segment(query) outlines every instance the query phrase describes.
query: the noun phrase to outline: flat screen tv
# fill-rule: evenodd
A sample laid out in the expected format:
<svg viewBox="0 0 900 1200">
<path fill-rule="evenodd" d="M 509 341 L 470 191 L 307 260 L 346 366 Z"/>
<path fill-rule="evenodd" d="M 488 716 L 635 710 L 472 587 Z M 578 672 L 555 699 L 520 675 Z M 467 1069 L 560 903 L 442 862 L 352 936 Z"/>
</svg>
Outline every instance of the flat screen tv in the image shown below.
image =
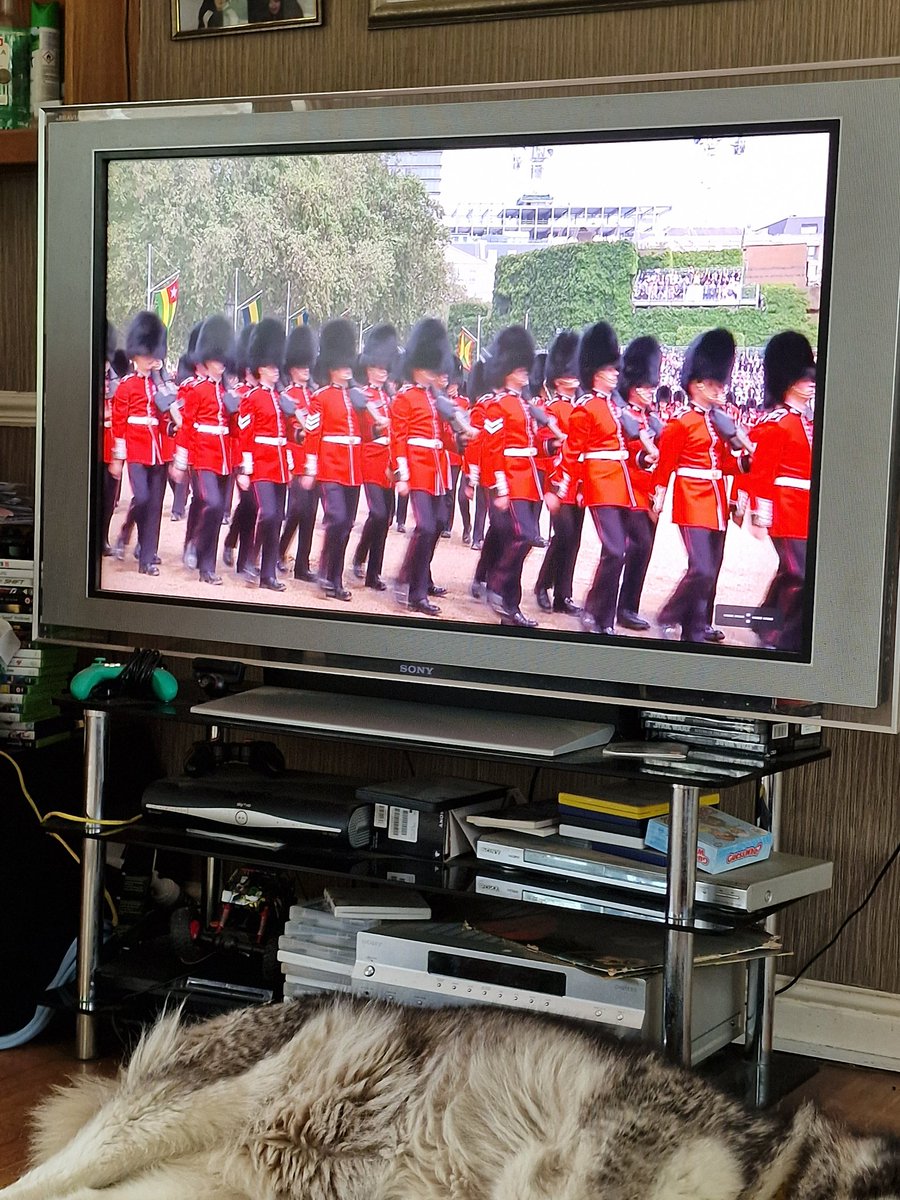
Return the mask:
<svg viewBox="0 0 900 1200">
<path fill-rule="evenodd" d="M 535 93 L 534 99 L 367 96 L 63 110 L 47 115 L 43 131 L 40 593 L 36 621 L 42 636 L 106 646 L 158 643 L 174 654 L 217 654 L 337 677 L 408 679 L 497 693 L 729 708 L 895 727 L 897 314 L 900 291 L 900 82 L 884 81 L 610 96 Z"/>
</svg>

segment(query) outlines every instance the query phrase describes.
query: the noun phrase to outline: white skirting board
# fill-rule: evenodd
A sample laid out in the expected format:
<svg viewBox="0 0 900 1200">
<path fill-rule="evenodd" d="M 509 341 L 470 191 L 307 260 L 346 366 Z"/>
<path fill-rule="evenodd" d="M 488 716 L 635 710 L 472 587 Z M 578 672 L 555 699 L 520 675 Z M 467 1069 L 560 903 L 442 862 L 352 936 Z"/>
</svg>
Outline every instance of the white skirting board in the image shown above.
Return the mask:
<svg viewBox="0 0 900 1200">
<path fill-rule="evenodd" d="M 900 1072 L 900 995 L 811 980 L 802 980 L 776 1001 L 774 1027 L 774 1047 L 778 1050 L 830 1060 Z M 789 979 L 779 976 L 776 987 L 782 987 Z"/>
</svg>

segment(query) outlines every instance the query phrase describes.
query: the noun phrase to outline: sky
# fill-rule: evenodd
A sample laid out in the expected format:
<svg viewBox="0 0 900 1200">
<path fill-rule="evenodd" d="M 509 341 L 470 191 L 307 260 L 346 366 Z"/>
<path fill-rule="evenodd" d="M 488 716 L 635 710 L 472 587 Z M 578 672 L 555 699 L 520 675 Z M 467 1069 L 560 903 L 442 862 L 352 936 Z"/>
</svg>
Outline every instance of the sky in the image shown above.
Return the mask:
<svg viewBox="0 0 900 1200">
<path fill-rule="evenodd" d="M 523 194 L 550 194 L 557 204 L 660 204 L 672 206 L 671 225 L 707 225 L 758 228 L 788 216 L 820 216 L 825 214 L 829 136 L 825 133 L 748 135 L 742 153 L 735 154 L 732 138 L 707 139 L 698 144 L 692 140 L 556 145 L 542 163 L 540 178 L 532 179 L 530 148 L 482 148 L 444 151 L 441 200 L 446 208 L 467 204 L 514 205 Z"/>
</svg>

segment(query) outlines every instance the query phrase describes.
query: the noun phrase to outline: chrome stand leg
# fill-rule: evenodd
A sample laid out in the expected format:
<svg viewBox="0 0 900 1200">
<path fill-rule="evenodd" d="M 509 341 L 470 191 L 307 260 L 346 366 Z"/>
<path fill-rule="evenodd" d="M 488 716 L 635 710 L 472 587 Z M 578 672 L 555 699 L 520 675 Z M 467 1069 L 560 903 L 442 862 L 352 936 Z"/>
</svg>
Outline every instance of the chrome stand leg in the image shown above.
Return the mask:
<svg viewBox="0 0 900 1200">
<path fill-rule="evenodd" d="M 94 978 L 99 959 L 101 938 L 105 848 L 98 835 L 102 829 L 99 825 L 85 824 L 82 846 L 80 917 L 76 966 L 76 1057 L 82 1061 L 96 1056 L 96 1035 L 94 1009 Z M 89 821 L 102 819 L 104 778 L 108 745 L 108 713 L 97 710 L 86 710 L 84 716 L 84 815 Z"/>
<path fill-rule="evenodd" d="M 775 987 L 778 959 L 770 957 L 752 964 L 753 969 L 749 974 L 747 1048 L 747 1054 L 754 1062 L 754 1101 L 757 1107 L 765 1107 L 769 1101 L 774 1027 Z M 761 780 L 765 812 L 759 824 L 771 831 L 773 838 L 773 850 L 779 850 L 782 820 L 783 774 L 776 773 Z M 766 918 L 765 927 L 768 932 L 776 934 L 779 922 L 777 913 Z"/>
<path fill-rule="evenodd" d="M 694 920 L 699 809 L 699 787 L 672 785 L 667 873 L 667 918 L 668 924 L 664 969 L 663 1020 L 663 1045 L 666 1056 L 671 1060 L 687 1066 L 691 1064 L 692 1032 L 693 924 Z"/>
</svg>

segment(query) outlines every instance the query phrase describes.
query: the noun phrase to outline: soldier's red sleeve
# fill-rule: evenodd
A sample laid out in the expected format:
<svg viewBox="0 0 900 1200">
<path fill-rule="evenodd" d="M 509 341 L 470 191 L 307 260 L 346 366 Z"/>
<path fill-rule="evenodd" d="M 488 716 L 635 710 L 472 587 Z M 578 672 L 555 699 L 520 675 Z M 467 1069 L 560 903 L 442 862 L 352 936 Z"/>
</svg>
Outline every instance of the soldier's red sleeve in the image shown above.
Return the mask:
<svg viewBox="0 0 900 1200">
<path fill-rule="evenodd" d="M 410 476 L 408 457 L 408 442 L 411 412 L 411 404 L 409 394 L 406 390 L 401 390 L 395 397 L 391 408 L 390 433 L 391 460 L 396 466 L 397 482 L 408 483 Z"/>
<path fill-rule="evenodd" d="M 254 466 L 253 450 L 254 446 L 254 422 L 255 410 L 254 391 L 251 391 L 241 398 L 238 414 L 238 442 L 241 455 L 240 469 L 242 474 L 249 476 L 253 474 Z"/>
<path fill-rule="evenodd" d="M 770 420 L 760 424 L 754 431 L 756 447 L 746 485 L 753 524 L 770 529 L 773 522 L 775 495 L 775 478 L 779 475 L 784 437 L 783 430 L 778 422 Z"/>
<path fill-rule="evenodd" d="M 316 477 L 318 472 L 318 458 L 322 432 L 322 423 L 323 405 L 322 398 L 319 392 L 314 392 L 310 399 L 309 410 L 305 421 L 306 437 L 304 444 L 305 458 L 302 474 L 306 476 Z"/>
<path fill-rule="evenodd" d="M 482 462 L 482 452 L 484 441 L 485 403 L 476 403 L 471 412 L 470 423 L 477 432 L 476 436 L 466 444 L 463 456 L 463 468 L 471 486 L 476 489 L 481 482 Z"/>
<path fill-rule="evenodd" d="M 659 440 L 659 457 L 655 471 L 655 485 L 653 499 L 653 506 L 657 512 L 661 510 L 671 475 L 676 469 L 687 434 L 687 428 L 683 421 L 677 419 L 668 421 L 661 434 Z"/>
<path fill-rule="evenodd" d="M 175 434 L 175 446 L 174 465 L 181 470 L 185 470 L 193 461 L 194 426 L 198 409 L 198 387 L 195 382 L 192 387 L 183 383 L 179 389 L 176 402 L 181 410 L 182 421 Z"/>
<path fill-rule="evenodd" d="M 113 444 L 112 453 L 112 460 L 124 461 L 127 457 L 126 448 L 126 433 L 129 402 L 129 393 L 131 389 L 131 376 L 123 379 L 116 389 L 112 399 L 111 408 L 111 432 Z"/>
<path fill-rule="evenodd" d="M 503 407 L 495 396 L 486 405 L 482 437 L 483 441 L 481 456 L 481 481 L 485 487 L 496 489 L 497 496 L 507 496 L 509 491 L 505 470 L 503 452 L 505 445 L 504 429 L 505 425 Z"/>
<path fill-rule="evenodd" d="M 580 457 L 589 446 L 593 421 L 591 414 L 584 405 L 572 409 L 559 463 L 552 472 L 551 481 L 553 489 L 562 501 L 572 500 L 581 475 Z"/>
</svg>

